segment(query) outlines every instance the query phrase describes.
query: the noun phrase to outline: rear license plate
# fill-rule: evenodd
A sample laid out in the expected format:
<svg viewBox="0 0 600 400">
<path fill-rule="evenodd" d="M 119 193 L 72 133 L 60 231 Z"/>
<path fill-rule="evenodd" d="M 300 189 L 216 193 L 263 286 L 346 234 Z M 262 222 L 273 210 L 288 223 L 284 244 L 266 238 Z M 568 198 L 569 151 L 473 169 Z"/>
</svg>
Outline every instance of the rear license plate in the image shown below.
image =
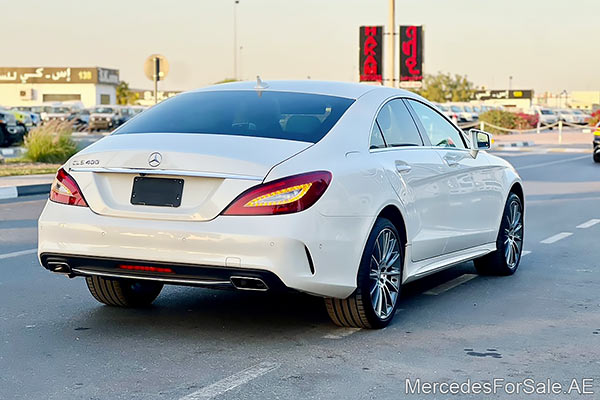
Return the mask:
<svg viewBox="0 0 600 400">
<path fill-rule="evenodd" d="M 184 183 L 183 179 L 156 178 L 142 177 L 135 177 L 134 179 L 131 197 L 131 204 L 136 205 L 158 206 L 167 207 L 179 207 L 181 203 L 183 187 Z"/>
</svg>

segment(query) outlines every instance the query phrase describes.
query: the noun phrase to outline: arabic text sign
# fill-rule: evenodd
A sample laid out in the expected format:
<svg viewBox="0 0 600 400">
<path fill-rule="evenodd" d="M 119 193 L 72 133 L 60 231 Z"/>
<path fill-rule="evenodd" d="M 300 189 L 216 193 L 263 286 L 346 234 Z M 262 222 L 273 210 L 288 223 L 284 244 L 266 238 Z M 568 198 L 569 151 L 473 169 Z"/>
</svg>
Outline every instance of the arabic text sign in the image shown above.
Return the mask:
<svg viewBox="0 0 600 400">
<path fill-rule="evenodd" d="M 12 68 L 0 67 L 0 84 L 5 83 L 20 84 L 43 83 L 100 83 L 117 85 L 119 82 L 119 71 L 110 69 L 100 68 L 76 68 L 66 67 L 62 68 L 50 67 L 20 67 Z"/>
<path fill-rule="evenodd" d="M 423 26 L 400 26 L 400 80 L 402 86 L 402 82 L 422 82 L 423 78 Z"/>
<path fill-rule="evenodd" d="M 360 73 L 360 81 L 382 81 L 383 30 L 383 26 L 362 26 L 360 29 L 359 39 L 360 43 L 359 65 Z"/>
<path fill-rule="evenodd" d="M 478 100 L 504 99 L 533 99 L 533 90 L 477 90 L 473 92 L 473 99 Z"/>
</svg>

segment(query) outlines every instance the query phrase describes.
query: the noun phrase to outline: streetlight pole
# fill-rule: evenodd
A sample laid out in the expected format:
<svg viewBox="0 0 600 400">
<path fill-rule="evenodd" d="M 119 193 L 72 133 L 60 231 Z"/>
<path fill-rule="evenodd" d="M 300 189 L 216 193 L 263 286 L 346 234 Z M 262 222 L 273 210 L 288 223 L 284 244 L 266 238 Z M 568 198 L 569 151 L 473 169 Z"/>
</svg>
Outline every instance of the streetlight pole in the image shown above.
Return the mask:
<svg viewBox="0 0 600 400">
<path fill-rule="evenodd" d="M 388 52 L 388 63 L 387 67 L 388 71 L 388 86 L 395 87 L 395 80 L 394 82 L 395 75 L 395 60 L 396 62 L 395 53 L 395 0 L 389 0 L 388 30 Z"/>
<path fill-rule="evenodd" d="M 234 0 L 234 11 L 233 32 L 233 40 L 234 58 L 233 64 L 234 75 L 233 77 L 236 81 L 238 76 L 237 69 L 237 56 L 238 52 L 237 39 L 237 5 L 239 4 L 239 0 Z"/>
<path fill-rule="evenodd" d="M 512 84 L 513 76 L 509 76 L 509 88 L 507 89 L 512 90 Z"/>
</svg>

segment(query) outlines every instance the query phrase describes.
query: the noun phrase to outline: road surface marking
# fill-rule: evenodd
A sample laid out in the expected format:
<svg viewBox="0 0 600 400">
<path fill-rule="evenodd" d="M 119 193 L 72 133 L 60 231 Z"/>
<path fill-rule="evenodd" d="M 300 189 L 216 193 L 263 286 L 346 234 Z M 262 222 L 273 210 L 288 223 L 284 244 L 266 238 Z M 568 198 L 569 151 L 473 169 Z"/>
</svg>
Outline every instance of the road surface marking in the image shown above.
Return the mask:
<svg viewBox="0 0 600 400">
<path fill-rule="evenodd" d="M 561 233 L 554 235 L 548 238 L 541 241 L 540 243 L 547 244 L 551 244 L 568 237 L 574 234 L 570 233 L 571 232 L 561 232 Z"/>
<path fill-rule="evenodd" d="M 454 279 L 444 283 L 423 293 L 429 295 L 438 295 L 454 288 L 460 285 L 478 277 L 480 275 L 474 274 L 464 274 Z"/>
<path fill-rule="evenodd" d="M 180 398 L 180 400 L 200 400 L 211 399 L 227 392 L 233 389 L 274 370 L 280 367 L 280 363 L 264 362 L 244 370 L 207 386 L 195 392 Z"/>
<path fill-rule="evenodd" d="M 531 251 L 523 250 L 521 254 L 521 256 L 523 256 L 527 255 L 531 253 Z"/>
<path fill-rule="evenodd" d="M 588 221 L 577 226 L 576 228 L 581 229 L 586 229 L 591 227 L 599 223 L 600 223 L 600 219 L 592 219 Z"/>
<path fill-rule="evenodd" d="M 0 259 L 4 259 L 16 257 L 24 255 L 32 254 L 37 253 L 37 249 L 28 249 L 30 250 L 26 250 L 9 253 L 4 254 L 0 254 Z"/>
<path fill-rule="evenodd" d="M 362 328 L 339 328 L 335 330 L 334 330 L 330 333 L 326 335 L 323 336 L 323 338 L 330 339 L 341 339 L 359 331 Z"/>
<path fill-rule="evenodd" d="M 540 167 L 552 165 L 557 164 L 579 160 L 590 157 L 587 155 L 584 156 L 576 157 L 565 159 L 541 163 L 529 165 L 521 167 L 519 167 L 516 169 L 520 171 L 522 170 Z"/>
</svg>

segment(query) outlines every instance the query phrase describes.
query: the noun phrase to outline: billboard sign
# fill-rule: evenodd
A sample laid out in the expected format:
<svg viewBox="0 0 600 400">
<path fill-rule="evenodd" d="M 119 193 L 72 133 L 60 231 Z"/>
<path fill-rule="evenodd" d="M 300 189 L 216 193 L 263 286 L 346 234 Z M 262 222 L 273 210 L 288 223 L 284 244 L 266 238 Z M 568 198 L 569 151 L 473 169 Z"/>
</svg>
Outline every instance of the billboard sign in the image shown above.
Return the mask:
<svg viewBox="0 0 600 400">
<path fill-rule="evenodd" d="M 475 100 L 490 100 L 513 99 L 533 99 L 533 90 L 474 90 L 472 98 Z"/>
<path fill-rule="evenodd" d="M 383 48 L 383 26 L 360 26 L 359 41 L 360 44 L 359 66 L 360 82 L 382 82 L 383 78 L 382 74 Z"/>
<path fill-rule="evenodd" d="M 423 26 L 400 26 L 400 86 L 403 87 L 417 88 L 422 86 L 423 76 Z"/>
<path fill-rule="evenodd" d="M 119 85 L 119 70 L 94 67 L 90 68 L 68 67 L 0 67 L 0 84 L 5 83 L 31 84 L 34 83 L 85 83 Z"/>
</svg>

